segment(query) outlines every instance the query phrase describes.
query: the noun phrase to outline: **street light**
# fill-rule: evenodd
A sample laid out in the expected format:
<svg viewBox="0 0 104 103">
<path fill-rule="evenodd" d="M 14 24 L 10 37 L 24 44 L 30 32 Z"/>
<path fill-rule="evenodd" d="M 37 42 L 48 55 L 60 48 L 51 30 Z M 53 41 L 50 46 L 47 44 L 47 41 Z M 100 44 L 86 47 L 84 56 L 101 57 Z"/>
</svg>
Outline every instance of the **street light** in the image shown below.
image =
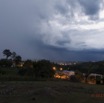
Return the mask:
<svg viewBox="0 0 104 103">
<path fill-rule="evenodd" d="M 53 70 L 56 71 L 56 67 L 53 67 Z"/>
<path fill-rule="evenodd" d="M 64 70 L 62 69 L 64 68 L 60 68 L 60 71 Z"/>
</svg>

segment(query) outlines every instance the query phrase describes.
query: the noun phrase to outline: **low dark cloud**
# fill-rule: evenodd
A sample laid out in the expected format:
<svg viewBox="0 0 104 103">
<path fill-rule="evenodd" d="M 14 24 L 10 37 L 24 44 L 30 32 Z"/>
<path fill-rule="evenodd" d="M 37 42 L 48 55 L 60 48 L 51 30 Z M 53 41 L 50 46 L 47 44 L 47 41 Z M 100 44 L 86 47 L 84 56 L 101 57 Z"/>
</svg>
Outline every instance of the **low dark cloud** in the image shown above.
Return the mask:
<svg viewBox="0 0 104 103">
<path fill-rule="evenodd" d="M 86 15 L 91 15 L 89 16 L 95 15 L 99 13 L 101 0 L 89 0 L 91 1 L 87 0 L 79 0 L 79 2 L 83 8 L 84 11 Z"/>
</svg>

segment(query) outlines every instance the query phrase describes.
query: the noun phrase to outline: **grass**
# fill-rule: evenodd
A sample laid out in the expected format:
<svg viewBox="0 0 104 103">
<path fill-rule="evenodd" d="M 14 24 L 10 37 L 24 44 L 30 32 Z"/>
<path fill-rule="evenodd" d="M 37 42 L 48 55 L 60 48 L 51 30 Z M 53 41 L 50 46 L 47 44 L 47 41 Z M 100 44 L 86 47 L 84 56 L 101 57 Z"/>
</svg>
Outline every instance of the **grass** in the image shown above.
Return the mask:
<svg viewBox="0 0 104 103">
<path fill-rule="evenodd" d="M 104 94 L 104 85 L 91 85 L 79 83 L 72 83 L 68 81 L 33 81 L 35 82 L 31 81 L 10 81 L 12 82 L 8 81 L 10 82 L 0 82 L 0 103 L 103 103 L 104 101 L 104 95 L 102 95 L 100 94 Z M 100 95 L 98 95 L 99 93 Z"/>
</svg>

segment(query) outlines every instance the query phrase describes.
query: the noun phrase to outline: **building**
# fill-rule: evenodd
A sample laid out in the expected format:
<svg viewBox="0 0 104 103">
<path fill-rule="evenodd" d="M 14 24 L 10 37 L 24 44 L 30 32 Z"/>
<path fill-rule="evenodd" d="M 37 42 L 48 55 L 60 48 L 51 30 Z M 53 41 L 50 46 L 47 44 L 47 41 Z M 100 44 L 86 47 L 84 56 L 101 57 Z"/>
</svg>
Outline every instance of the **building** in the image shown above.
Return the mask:
<svg viewBox="0 0 104 103">
<path fill-rule="evenodd" d="M 103 75 L 94 73 L 91 73 L 87 78 L 87 83 L 90 84 L 103 84 Z"/>
<path fill-rule="evenodd" d="M 64 70 L 62 71 L 56 71 L 55 75 L 54 76 L 55 78 L 62 79 L 70 79 L 70 76 L 75 75 L 75 72 L 73 71 Z"/>
</svg>

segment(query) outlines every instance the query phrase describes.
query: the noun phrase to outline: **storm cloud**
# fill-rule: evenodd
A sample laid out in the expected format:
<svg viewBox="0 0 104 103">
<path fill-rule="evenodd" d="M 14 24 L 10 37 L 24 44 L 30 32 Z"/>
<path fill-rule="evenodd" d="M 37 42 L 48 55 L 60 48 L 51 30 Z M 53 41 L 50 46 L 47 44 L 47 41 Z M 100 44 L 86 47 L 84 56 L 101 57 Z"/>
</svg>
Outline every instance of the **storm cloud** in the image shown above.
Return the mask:
<svg viewBox="0 0 104 103">
<path fill-rule="evenodd" d="M 10 51 L 15 51 L 25 59 L 41 59 L 60 60 L 70 60 L 74 61 L 79 60 L 83 61 L 96 60 L 103 60 L 104 40 L 104 0 L 8 0 L 0 0 L 0 53 L 0 57 L 2 57 L 2 52 L 5 48 L 12 50 Z"/>
</svg>

